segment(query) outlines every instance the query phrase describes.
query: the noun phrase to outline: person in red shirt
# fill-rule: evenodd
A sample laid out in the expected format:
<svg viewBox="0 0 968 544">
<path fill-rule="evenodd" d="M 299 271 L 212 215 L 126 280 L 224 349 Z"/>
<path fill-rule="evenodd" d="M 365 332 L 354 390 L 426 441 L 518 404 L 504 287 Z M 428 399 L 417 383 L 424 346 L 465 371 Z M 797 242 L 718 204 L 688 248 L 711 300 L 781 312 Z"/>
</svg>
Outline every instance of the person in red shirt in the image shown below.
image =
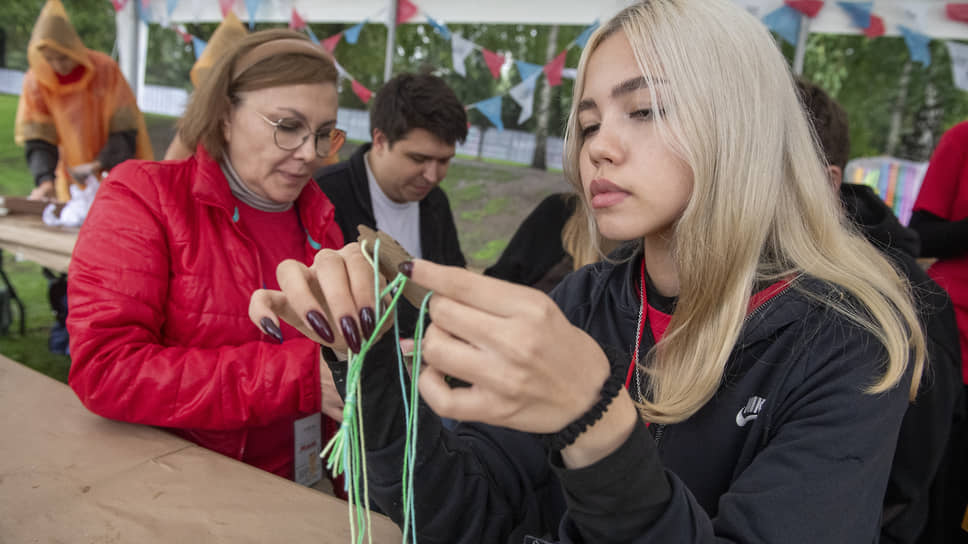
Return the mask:
<svg viewBox="0 0 968 544">
<path fill-rule="evenodd" d="M 328 155 L 337 115 L 337 68 L 330 57 L 300 34 L 285 30 L 270 30 L 249 35 L 219 60 L 192 98 L 179 127 L 181 139 L 196 152 L 179 161 L 130 161 L 114 169 L 104 182 L 79 235 L 69 269 L 70 330 L 72 365 L 68 382 L 87 408 L 106 418 L 166 428 L 198 444 L 279 475 L 310 485 L 323 476 L 318 453 L 335 428 L 341 405 L 328 372 L 320 372 L 319 346 L 287 326 L 252 331 L 247 318 L 248 297 L 253 289 L 277 286 L 275 268 L 286 258 L 310 265 L 317 250 L 344 245 L 332 205 L 310 177 Z M 372 313 L 363 312 L 343 329 L 346 335 L 372 326 Z M 331 325 L 321 319 L 313 321 L 322 334 L 333 336 Z"/>
</svg>

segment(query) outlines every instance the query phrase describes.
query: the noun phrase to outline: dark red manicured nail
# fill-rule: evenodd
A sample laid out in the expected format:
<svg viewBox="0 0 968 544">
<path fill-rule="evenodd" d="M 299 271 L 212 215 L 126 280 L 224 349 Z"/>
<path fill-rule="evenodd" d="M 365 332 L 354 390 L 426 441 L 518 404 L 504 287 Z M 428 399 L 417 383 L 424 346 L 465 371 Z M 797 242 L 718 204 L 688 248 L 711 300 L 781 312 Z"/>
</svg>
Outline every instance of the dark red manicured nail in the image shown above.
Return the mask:
<svg viewBox="0 0 968 544">
<path fill-rule="evenodd" d="M 319 312 L 315 310 L 312 310 L 307 313 L 306 318 L 307 321 L 316 333 L 318 335 L 325 341 L 330 343 L 334 342 L 335 338 L 333 333 L 328 323 L 323 315 Z"/>
<path fill-rule="evenodd" d="M 354 319 L 349 316 L 344 316 L 340 321 L 341 330 L 344 337 L 350 350 L 355 353 L 359 353 L 361 347 L 361 343 L 359 334 L 359 330 Z"/>
<path fill-rule="evenodd" d="M 269 317 L 265 317 L 260 320 L 260 324 L 264 332 L 268 335 L 275 339 L 280 344 L 284 341 L 280 329 Z"/>
<path fill-rule="evenodd" d="M 375 313 L 373 309 L 369 307 L 365 307 L 360 312 L 360 324 L 362 331 L 362 333 L 365 338 L 369 338 L 375 329 L 376 322 Z"/>
<path fill-rule="evenodd" d="M 399 272 L 403 274 L 407 277 L 411 277 L 413 269 L 413 261 L 406 261 L 399 264 L 398 267 Z"/>
</svg>

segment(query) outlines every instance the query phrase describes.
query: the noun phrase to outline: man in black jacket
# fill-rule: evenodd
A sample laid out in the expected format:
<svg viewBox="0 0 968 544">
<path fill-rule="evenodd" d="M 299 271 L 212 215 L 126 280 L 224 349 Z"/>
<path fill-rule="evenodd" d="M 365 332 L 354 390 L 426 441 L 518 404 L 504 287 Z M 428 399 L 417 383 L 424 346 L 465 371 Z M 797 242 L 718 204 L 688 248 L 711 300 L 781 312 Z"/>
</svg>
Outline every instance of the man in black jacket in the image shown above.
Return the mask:
<svg viewBox="0 0 968 544">
<path fill-rule="evenodd" d="M 957 506 L 951 504 L 952 489 L 945 489 L 952 484 L 963 458 L 952 450 L 952 434 L 960 432 L 965 416 L 965 402 L 960 385 L 961 358 L 958 331 L 950 298 L 926 273 L 915 260 L 921 246 L 917 233 L 901 225 L 889 207 L 867 186 L 841 183 L 849 152 L 849 139 L 847 115 L 840 105 L 816 85 L 800 80 L 798 85 L 808 118 L 812 123 L 823 148 L 832 185 L 839 193 L 846 215 L 912 284 L 928 343 L 928 365 L 916 400 L 908 409 L 903 419 L 885 498 L 881 531 L 881 543 L 949 543 L 957 528 Z"/>
<path fill-rule="evenodd" d="M 445 177 L 457 143 L 467 139 L 467 112 L 452 90 L 441 78 L 428 74 L 403 73 L 389 80 L 374 97 L 370 113 L 370 127 L 372 142 L 357 149 L 349 160 L 322 168 L 313 176 L 335 206 L 335 216 L 347 244 L 358 240 L 358 224 L 382 230 L 399 242 L 411 255 L 441 264 L 464 267 L 466 262 L 459 245 L 457 230 L 446 194 L 438 186 Z M 417 312 L 405 303 L 400 316 L 402 331 L 408 335 L 413 329 Z"/>
</svg>

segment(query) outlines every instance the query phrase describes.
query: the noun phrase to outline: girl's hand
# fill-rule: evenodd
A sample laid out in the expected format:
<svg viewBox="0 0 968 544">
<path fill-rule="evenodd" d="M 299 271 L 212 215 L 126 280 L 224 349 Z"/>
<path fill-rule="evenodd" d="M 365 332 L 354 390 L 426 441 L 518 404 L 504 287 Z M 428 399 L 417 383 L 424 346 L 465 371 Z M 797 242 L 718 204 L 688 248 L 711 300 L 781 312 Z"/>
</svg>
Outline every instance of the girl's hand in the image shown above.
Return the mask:
<svg viewBox="0 0 968 544">
<path fill-rule="evenodd" d="M 272 336 L 272 327 L 278 327 L 279 318 L 290 324 L 307 337 L 344 354 L 348 350 L 359 352 L 362 342 L 372 334 L 376 324 L 373 269 L 362 253 L 357 243 L 351 243 L 338 250 L 324 249 L 317 253 L 312 266 L 308 267 L 295 260 L 285 260 L 277 267 L 277 279 L 282 291 L 256 290 L 250 299 L 249 316 L 251 321 Z"/>
<path fill-rule="evenodd" d="M 434 291 L 429 310 L 433 322 L 426 331 L 422 346 L 425 365 L 420 375 L 420 391 L 425 400 L 439 415 L 456 419 L 478 421 L 529 432 L 550 433 L 558 431 L 586 412 L 599 398 L 601 388 L 610 372 L 609 361 L 595 340 L 569 322 L 551 299 L 537 290 L 486 277 L 458 268 L 442 266 L 416 259 L 411 265 L 411 280 Z M 471 383 L 470 387 L 451 388 L 445 380 L 446 375 Z"/>
</svg>

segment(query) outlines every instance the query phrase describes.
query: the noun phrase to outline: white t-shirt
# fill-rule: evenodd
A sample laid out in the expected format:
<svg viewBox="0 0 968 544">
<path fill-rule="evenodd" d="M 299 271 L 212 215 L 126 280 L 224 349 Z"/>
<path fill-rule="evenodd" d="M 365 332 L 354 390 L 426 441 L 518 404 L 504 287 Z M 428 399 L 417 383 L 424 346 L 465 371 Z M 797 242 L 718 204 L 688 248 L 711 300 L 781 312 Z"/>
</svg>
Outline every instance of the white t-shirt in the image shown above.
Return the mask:
<svg viewBox="0 0 968 544">
<path fill-rule="evenodd" d="M 387 197 L 375 179 L 369 164 L 369 154 L 367 153 L 364 158 L 373 211 L 377 228 L 388 234 L 396 240 L 415 258 L 422 258 L 422 250 L 420 238 L 420 229 L 419 202 L 398 203 Z"/>
</svg>

